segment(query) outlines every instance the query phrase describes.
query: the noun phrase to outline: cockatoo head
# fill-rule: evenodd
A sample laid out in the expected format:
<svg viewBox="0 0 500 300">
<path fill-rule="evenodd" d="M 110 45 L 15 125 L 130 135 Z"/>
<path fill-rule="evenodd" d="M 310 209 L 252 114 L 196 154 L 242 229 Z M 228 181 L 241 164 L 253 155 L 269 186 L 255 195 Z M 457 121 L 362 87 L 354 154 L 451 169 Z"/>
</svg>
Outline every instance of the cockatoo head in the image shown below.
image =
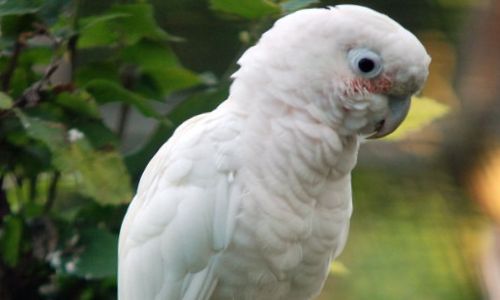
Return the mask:
<svg viewBox="0 0 500 300">
<path fill-rule="evenodd" d="M 364 7 L 349 5 L 340 5 L 326 9 L 308 9 L 296 12 L 277 21 L 271 30 L 265 33 L 257 44 L 246 52 L 238 62 L 242 68 L 233 75 L 236 86 L 240 80 L 266 93 L 272 98 L 289 106 L 303 110 L 315 118 L 337 128 L 344 135 L 359 134 L 371 137 L 382 137 L 394 131 L 404 119 L 409 109 L 411 96 L 421 89 L 427 77 L 430 58 L 423 46 L 414 35 L 385 15 Z"/>
</svg>

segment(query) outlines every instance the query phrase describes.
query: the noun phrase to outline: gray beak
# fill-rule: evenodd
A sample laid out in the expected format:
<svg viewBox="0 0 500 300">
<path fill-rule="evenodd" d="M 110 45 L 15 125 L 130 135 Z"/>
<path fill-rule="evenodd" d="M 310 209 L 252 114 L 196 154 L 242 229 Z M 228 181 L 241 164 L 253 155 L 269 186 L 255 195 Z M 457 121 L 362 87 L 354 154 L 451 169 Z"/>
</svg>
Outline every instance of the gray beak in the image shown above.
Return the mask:
<svg viewBox="0 0 500 300">
<path fill-rule="evenodd" d="M 371 139 L 380 138 L 385 136 L 391 133 L 397 129 L 407 115 L 410 107 L 411 100 L 411 96 L 398 96 L 390 95 L 388 101 L 389 107 L 389 111 L 386 117 L 382 120 L 376 125 L 376 131 L 373 135 L 369 137 Z"/>
</svg>

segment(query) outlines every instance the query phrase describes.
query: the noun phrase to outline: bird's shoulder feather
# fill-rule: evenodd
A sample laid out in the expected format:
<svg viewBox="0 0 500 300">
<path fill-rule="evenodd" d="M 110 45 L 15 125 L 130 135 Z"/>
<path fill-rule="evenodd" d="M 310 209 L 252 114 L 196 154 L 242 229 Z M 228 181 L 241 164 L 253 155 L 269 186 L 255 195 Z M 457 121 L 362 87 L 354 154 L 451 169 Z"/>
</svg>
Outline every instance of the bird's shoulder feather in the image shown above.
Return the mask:
<svg viewBox="0 0 500 300">
<path fill-rule="evenodd" d="M 213 276 L 213 257 L 228 244 L 234 227 L 234 215 L 238 204 L 237 187 L 234 178 L 238 168 L 238 161 L 233 147 L 238 141 L 241 130 L 238 116 L 219 110 L 210 113 L 198 116 L 189 120 L 179 127 L 169 141 L 163 145 L 147 166 L 139 184 L 138 191 L 127 212 L 120 236 L 119 254 L 120 258 L 119 269 L 120 299 L 203 299 L 207 297 L 216 280 Z"/>
</svg>

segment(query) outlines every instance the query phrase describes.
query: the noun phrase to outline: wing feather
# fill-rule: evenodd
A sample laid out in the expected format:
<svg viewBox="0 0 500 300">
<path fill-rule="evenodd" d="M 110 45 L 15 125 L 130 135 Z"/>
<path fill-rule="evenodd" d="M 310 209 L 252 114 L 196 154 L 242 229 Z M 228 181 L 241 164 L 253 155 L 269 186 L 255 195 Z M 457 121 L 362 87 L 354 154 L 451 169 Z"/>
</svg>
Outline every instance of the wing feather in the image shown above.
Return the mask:
<svg viewBox="0 0 500 300">
<path fill-rule="evenodd" d="M 236 118 L 226 113 L 220 114 L 217 110 L 211 113 L 195 117 L 182 125 L 168 142 L 163 145 L 148 165 L 141 179 L 137 193 L 128 210 L 121 229 L 119 245 L 119 300 L 164 299 L 209 299 L 211 294 L 217 283 L 215 272 L 218 254 L 229 244 L 240 198 L 237 186 L 237 161 L 233 149 L 240 132 Z"/>
</svg>

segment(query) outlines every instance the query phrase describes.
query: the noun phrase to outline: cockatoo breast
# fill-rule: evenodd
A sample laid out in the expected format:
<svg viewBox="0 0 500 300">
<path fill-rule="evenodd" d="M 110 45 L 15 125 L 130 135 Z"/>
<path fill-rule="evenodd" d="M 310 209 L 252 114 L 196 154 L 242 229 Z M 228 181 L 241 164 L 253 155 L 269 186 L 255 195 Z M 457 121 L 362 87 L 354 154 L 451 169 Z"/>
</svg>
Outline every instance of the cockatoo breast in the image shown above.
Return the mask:
<svg viewBox="0 0 500 300">
<path fill-rule="evenodd" d="M 330 127 L 318 123 L 303 112 L 291 110 L 286 114 L 242 113 L 243 133 L 235 151 L 240 167 L 234 179 L 242 196 L 232 240 L 227 249 L 220 255 L 216 272 L 219 280 L 212 299 L 309 299 L 319 291 L 328 273 L 330 260 L 342 250 L 347 236 L 348 224 L 352 209 L 351 199 L 350 172 L 355 165 L 358 147 L 358 137 L 344 138 Z M 232 105 L 231 98 L 226 108 Z"/>
</svg>

